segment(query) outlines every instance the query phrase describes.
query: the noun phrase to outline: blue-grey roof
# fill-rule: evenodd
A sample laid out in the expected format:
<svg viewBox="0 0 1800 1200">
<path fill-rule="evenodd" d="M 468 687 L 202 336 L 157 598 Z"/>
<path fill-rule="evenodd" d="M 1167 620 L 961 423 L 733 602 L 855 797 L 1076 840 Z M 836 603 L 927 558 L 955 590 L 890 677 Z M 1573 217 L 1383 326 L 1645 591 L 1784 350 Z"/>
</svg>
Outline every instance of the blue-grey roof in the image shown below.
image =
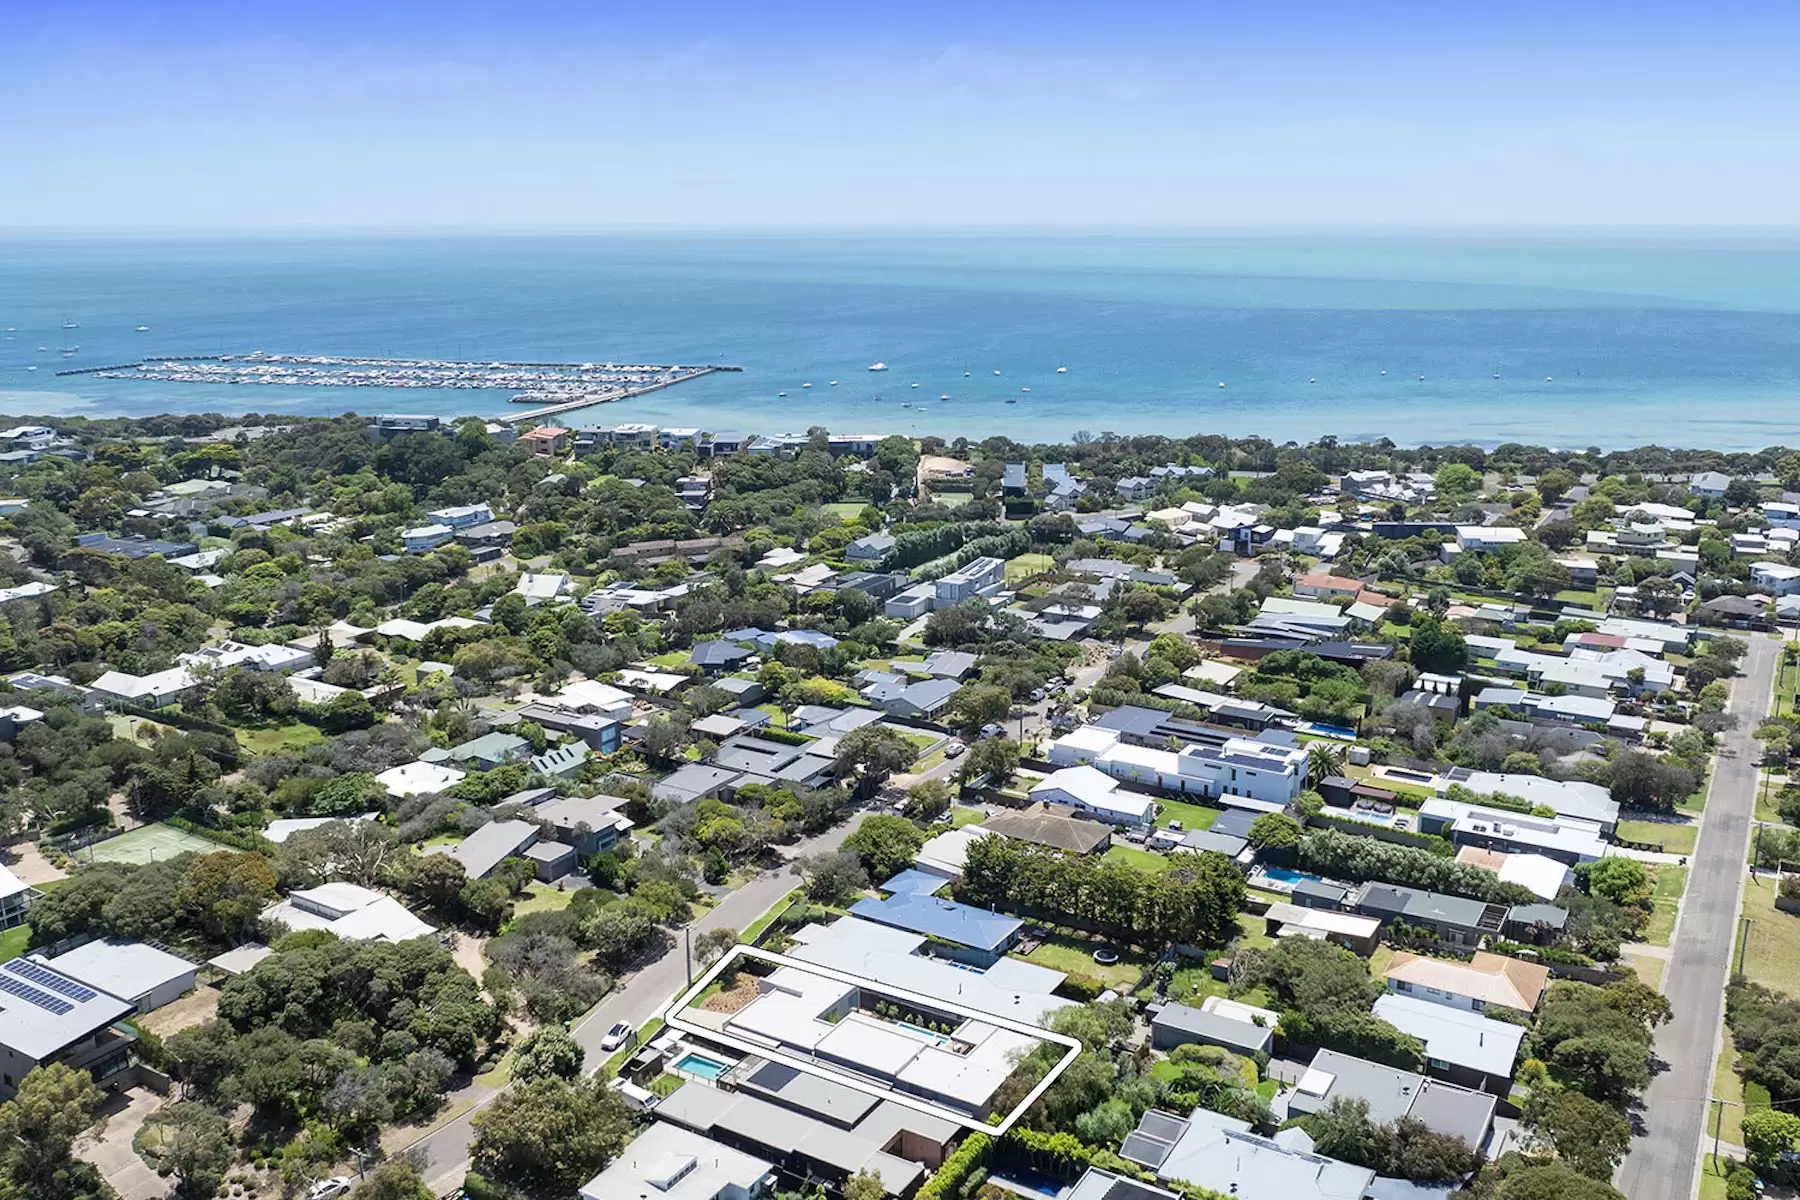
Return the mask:
<svg viewBox="0 0 1800 1200">
<path fill-rule="evenodd" d="M 894 875 L 880 885 L 880 890 L 892 894 L 905 894 L 928 895 L 937 891 L 949 882 L 944 877 L 920 870 L 909 868 Z"/>
<path fill-rule="evenodd" d="M 864 898 L 850 908 L 851 915 L 902 930 L 941 939 L 988 952 L 997 952 L 1016 936 L 1024 923 L 1015 918 L 927 895 L 901 893 L 879 900 Z"/>
<path fill-rule="evenodd" d="M 751 656 L 753 652 L 743 646 L 722 640 L 695 643 L 690 652 L 690 660 L 694 665 L 702 667 L 733 664 Z"/>
</svg>

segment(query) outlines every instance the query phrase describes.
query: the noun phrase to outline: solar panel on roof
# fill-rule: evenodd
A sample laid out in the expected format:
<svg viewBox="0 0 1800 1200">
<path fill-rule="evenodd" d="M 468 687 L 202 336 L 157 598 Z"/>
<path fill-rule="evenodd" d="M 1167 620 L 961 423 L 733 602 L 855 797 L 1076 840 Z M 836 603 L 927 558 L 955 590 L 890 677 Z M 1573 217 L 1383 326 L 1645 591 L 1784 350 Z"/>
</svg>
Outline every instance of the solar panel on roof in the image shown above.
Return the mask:
<svg viewBox="0 0 1800 1200">
<path fill-rule="evenodd" d="M 1143 1135 L 1171 1142 L 1178 1139 L 1188 1126 L 1188 1122 L 1168 1114 L 1152 1110 L 1146 1113 L 1141 1120 L 1137 1132 Z"/>
<path fill-rule="evenodd" d="M 1134 1132 L 1126 1137 L 1121 1144 L 1119 1153 L 1122 1158 L 1155 1168 L 1161 1165 L 1173 1148 L 1171 1143 L 1146 1136 L 1142 1133 Z"/>
<path fill-rule="evenodd" d="M 94 999 L 97 994 L 93 989 L 50 970 L 28 959 L 16 958 L 4 964 L 6 969 L 17 974 L 30 981 L 78 1002 L 84 1002 Z"/>
<path fill-rule="evenodd" d="M 73 1010 L 74 1005 L 68 1001 L 52 995 L 11 976 L 0 976 L 0 990 L 23 999 L 32 1004 L 56 1015 L 65 1015 Z"/>
</svg>

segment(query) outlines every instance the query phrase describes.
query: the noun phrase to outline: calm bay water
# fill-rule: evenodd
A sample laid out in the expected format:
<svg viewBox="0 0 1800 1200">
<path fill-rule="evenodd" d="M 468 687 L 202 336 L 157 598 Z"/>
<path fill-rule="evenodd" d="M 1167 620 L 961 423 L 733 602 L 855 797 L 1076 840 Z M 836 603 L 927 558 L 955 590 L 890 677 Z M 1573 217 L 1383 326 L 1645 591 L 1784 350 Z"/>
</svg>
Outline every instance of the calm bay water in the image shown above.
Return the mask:
<svg viewBox="0 0 1800 1200">
<path fill-rule="evenodd" d="M 0 412 L 58 415 L 139 415 L 175 411 L 506 413 L 505 393 L 226 387 L 56 377 L 55 371 L 166 354 L 282 352 L 487 360 L 634 361 L 734 364 L 747 369 L 573 415 L 575 425 L 639 421 L 769 433 L 807 428 L 1059 440 L 1078 430 L 1393 439 L 1399 443 L 1520 440 L 1564 446 L 1689 445 L 1741 449 L 1800 440 L 1800 238 L 1296 236 L 713 238 L 709 237 L 0 241 L 0 361 Z"/>
</svg>

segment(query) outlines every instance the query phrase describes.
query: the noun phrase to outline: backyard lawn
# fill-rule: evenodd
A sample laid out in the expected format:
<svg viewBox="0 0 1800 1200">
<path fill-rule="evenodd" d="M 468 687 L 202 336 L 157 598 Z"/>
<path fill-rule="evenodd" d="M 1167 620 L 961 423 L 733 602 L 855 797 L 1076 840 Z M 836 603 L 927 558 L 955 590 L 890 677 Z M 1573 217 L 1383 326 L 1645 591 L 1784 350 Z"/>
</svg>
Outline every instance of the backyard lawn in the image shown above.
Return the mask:
<svg viewBox="0 0 1800 1200">
<path fill-rule="evenodd" d="M 987 819 L 988 814 L 982 810 L 954 805 L 950 811 L 953 828 L 961 828 L 968 825 L 981 823 Z"/>
<path fill-rule="evenodd" d="M 239 729 L 234 732 L 240 747 L 253 754 L 264 755 L 294 751 L 323 740 L 323 734 L 318 727 L 300 721 L 288 725 L 253 729 Z"/>
<path fill-rule="evenodd" d="M 933 490 L 932 499 L 948 508 L 957 508 L 970 503 L 973 499 L 973 494 L 969 492 L 947 492 Z"/>
<path fill-rule="evenodd" d="M 1655 886 L 1653 897 L 1654 910 L 1643 934 L 1643 941 L 1654 945 L 1665 946 L 1669 944 L 1678 913 L 1679 901 L 1684 894 L 1689 868 L 1666 866 L 1652 869 Z"/>
<path fill-rule="evenodd" d="M 852 521 L 858 517 L 865 506 L 859 503 L 851 502 L 834 502 L 820 505 L 821 510 L 842 522 Z"/>
<path fill-rule="evenodd" d="M 1153 959 L 1125 946 L 1112 944 L 1100 939 L 1089 939 L 1078 936 L 1052 933 L 1029 955 L 1023 956 L 1025 961 L 1069 974 L 1081 974 L 1097 979 L 1114 989 L 1135 987 L 1153 964 Z M 1092 952 L 1104 946 L 1115 950 L 1120 956 L 1119 962 L 1104 966 L 1094 961 Z"/>
<path fill-rule="evenodd" d="M 1168 827 L 1172 821 L 1181 821 L 1184 830 L 1201 830 L 1210 828 L 1222 810 L 1188 802 L 1172 800 L 1158 800 L 1160 810 L 1155 823 L 1160 827 Z"/>
<path fill-rule="evenodd" d="M 673 667 L 686 664 L 691 659 L 690 651 L 682 649 L 667 652 L 647 659 L 648 663 L 657 667 Z"/>
<path fill-rule="evenodd" d="M 1662 852 L 1689 856 L 1693 852 L 1698 832 L 1698 825 L 1653 821 L 1621 820 L 1617 827 L 1617 837 L 1623 841 L 1660 845 Z"/>
<path fill-rule="evenodd" d="M 1049 554 L 1033 553 L 1025 553 L 1008 560 L 1005 565 L 1005 582 L 1012 583 L 1026 579 L 1051 569 L 1054 565 L 1054 560 Z"/>
<path fill-rule="evenodd" d="M 577 889 L 559 889 L 549 883 L 535 882 L 527 887 L 523 895 L 515 902 L 513 914 L 515 920 L 530 913 L 562 910 L 570 905 Z"/>
<path fill-rule="evenodd" d="M 1106 860 L 1119 863 L 1147 873 L 1159 873 L 1167 870 L 1175 864 L 1171 857 L 1155 852 L 1147 851 L 1124 845 L 1114 845 L 1109 848 L 1104 856 Z"/>
<path fill-rule="evenodd" d="M 1196 964 L 1178 969 L 1171 979 L 1167 994 L 1169 1000 L 1197 1008 L 1210 996 L 1228 996 L 1229 983 L 1213 978 L 1208 965 Z M 1244 1003 L 1259 1007 L 1270 1007 L 1270 998 L 1264 990 L 1257 987 L 1235 998 Z"/>
<path fill-rule="evenodd" d="M 18 957 L 26 949 L 31 937 L 30 925 L 23 924 L 0 933 L 0 962 Z"/>
</svg>

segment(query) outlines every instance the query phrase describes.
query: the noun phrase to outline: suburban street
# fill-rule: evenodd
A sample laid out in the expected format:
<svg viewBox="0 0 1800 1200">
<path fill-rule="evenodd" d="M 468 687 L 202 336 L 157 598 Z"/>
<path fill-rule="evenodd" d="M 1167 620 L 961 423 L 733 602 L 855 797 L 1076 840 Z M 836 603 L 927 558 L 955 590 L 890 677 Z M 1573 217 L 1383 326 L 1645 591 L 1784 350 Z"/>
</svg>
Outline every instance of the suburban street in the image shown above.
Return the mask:
<svg viewBox="0 0 1800 1200">
<path fill-rule="evenodd" d="M 571 1030 L 587 1054 L 587 1069 L 594 1070 L 609 1057 L 597 1047 L 614 1022 L 625 1021 L 637 1028 L 660 1012 L 688 982 L 682 932 L 677 933 L 669 950 L 634 973 Z M 474 1135 L 472 1119 L 501 1093 L 495 1089 L 458 1117 L 407 1147 L 407 1152 L 422 1154 L 421 1174 L 436 1194 L 443 1195 L 461 1183 Z M 799 882 L 784 866 L 763 873 L 725 897 L 689 928 L 693 936 L 718 928 L 744 929 L 780 902 Z M 863 812 L 857 812 L 837 827 L 783 850 L 787 861 L 813 853 L 837 849 L 862 820 Z"/>
<path fill-rule="evenodd" d="M 1673 1008 L 1673 1020 L 1659 1031 L 1655 1051 L 1664 1065 L 1643 1096 L 1642 1128 L 1618 1174 L 1617 1187 L 1633 1200 L 1691 1200 L 1696 1193 L 1706 1118 L 1724 1004 L 1724 989 L 1736 941 L 1735 931 L 1759 778 L 1760 745 L 1751 736 L 1769 711 L 1770 697 L 1783 642 L 1753 633 L 1728 708 L 1740 718 L 1738 726 L 1722 736 L 1668 966 L 1663 989 Z"/>
</svg>

